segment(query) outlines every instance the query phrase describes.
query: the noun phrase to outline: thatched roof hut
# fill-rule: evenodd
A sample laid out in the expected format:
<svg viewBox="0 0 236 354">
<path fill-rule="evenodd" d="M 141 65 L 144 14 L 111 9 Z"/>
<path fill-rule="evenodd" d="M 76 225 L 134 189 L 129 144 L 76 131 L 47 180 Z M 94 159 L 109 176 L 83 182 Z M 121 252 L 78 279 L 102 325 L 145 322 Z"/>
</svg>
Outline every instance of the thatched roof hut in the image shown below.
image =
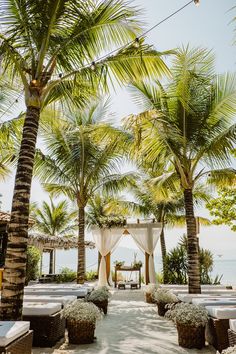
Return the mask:
<svg viewBox="0 0 236 354">
<path fill-rule="evenodd" d="M 35 232 L 31 230 L 29 233 L 29 240 L 28 244 L 36 247 L 40 249 L 45 251 L 53 249 L 62 249 L 66 250 L 76 248 L 78 247 L 78 241 L 77 237 L 69 237 L 51 236 Z M 90 241 L 85 241 L 85 247 L 92 249 L 96 247 L 95 246 L 94 242 Z"/>
</svg>

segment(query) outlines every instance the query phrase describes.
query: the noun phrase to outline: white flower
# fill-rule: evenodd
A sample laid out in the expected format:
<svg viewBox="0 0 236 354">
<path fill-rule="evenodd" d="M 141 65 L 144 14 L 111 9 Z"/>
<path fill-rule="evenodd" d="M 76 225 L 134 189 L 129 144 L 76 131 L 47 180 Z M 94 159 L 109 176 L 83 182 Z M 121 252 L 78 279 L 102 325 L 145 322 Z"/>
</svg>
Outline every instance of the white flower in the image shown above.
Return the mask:
<svg viewBox="0 0 236 354">
<path fill-rule="evenodd" d="M 109 296 L 110 296 L 109 291 L 107 288 L 108 287 L 101 287 L 97 289 L 92 291 L 86 298 L 87 301 L 102 301 L 100 302 L 108 300 Z"/>
<path fill-rule="evenodd" d="M 208 320 L 208 314 L 205 308 L 201 306 L 196 305 L 187 303 L 181 303 L 176 305 L 173 309 L 170 309 L 166 315 L 166 317 L 171 319 L 175 322 L 179 324 L 188 325 L 196 327 L 201 326 L 205 326 Z"/>
<path fill-rule="evenodd" d="M 93 303 L 85 302 L 80 300 L 76 300 L 66 306 L 63 310 L 63 315 L 66 319 L 70 320 L 74 320 L 78 322 L 91 322 L 95 323 L 96 321 L 97 320 L 101 318 L 101 314 L 98 308 Z"/>
<path fill-rule="evenodd" d="M 163 302 L 167 304 L 170 303 L 175 303 L 179 301 L 177 297 L 174 293 L 167 289 L 158 289 L 153 293 L 153 297 L 156 302 Z"/>
<path fill-rule="evenodd" d="M 151 283 L 149 284 L 145 287 L 144 292 L 152 295 L 157 289 L 159 287 L 155 284 L 151 284 Z"/>
</svg>

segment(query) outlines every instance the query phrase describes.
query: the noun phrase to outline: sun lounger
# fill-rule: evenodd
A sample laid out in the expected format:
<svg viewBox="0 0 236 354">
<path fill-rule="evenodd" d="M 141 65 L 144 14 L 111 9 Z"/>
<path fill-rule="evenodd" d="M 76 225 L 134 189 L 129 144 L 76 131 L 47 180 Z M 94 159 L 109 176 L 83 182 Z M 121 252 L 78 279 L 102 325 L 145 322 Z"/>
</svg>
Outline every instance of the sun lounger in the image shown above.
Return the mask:
<svg viewBox="0 0 236 354">
<path fill-rule="evenodd" d="M 235 297 L 229 298 L 219 296 L 217 297 L 199 298 L 193 298 L 192 300 L 192 304 L 203 306 L 228 306 L 232 305 L 236 306 L 236 299 Z"/>
<path fill-rule="evenodd" d="M 29 322 L 21 321 L 0 321 L 0 353 L 3 354 L 31 354 L 32 350 L 33 331 L 29 331 L 30 324 Z"/>
<path fill-rule="evenodd" d="M 210 317 L 207 325 L 206 334 L 206 338 L 208 342 L 214 346 L 217 350 L 221 351 L 229 346 L 228 334 L 229 324 L 229 319 L 236 319 L 236 306 L 205 306 L 208 312 Z"/>
<path fill-rule="evenodd" d="M 231 346 L 235 346 L 236 344 L 236 321 L 235 319 L 231 319 L 230 321 L 229 319 L 229 325 L 230 329 L 229 327 L 228 332 L 229 345 Z"/>
<path fill-rule="evenodd" d="M 184 294 L 178 293 L 177 296 L 180 301 L 188 303 L 192 303 L 192 299 L 199 299 L 210 298 L 214 297 L 215 298 L 226 297 L 226 294 L 222 295 L 219 293 L 215 295 L 209 294 Z M 228 295 L 227 293 L 227 298 L 230 298 L 231 296 L 236 298 L 236 297 L 233 293 L 232 295 L 230 294 Z"/>
<path fill-rule="evenodd" d="M 84 298 L 89 292 L 90 291 L 86 288 L 76 289 L 31 289 L 25 288 L 24 290 L 24 294 L 27 295 L 35 295 L 33 294 L 40 295 L 51 295 L 70 296 L 75 296 L 78 298 Z"/>
<path fill-rule="evenodd" d="M 75 296 L 69 296 L 51 295 L 25 295 L 24 298 L 24 302 L 38 302 L 57 303 L 61 303 L 63 308 L 66 304 L 67 304 L 77 299 L 77 297 Z"/>
<path fill-rule="evenodd" d="M 65 333 L 65 319 L 61 315 L 61 303 L 49 303 L 41 302 L 43 303 L 35 302 L 24 303 L 23 310 L 23 320 L 30 322 L 30 328 L 34 331 L 33 344 L 34 346 L 43 347 L 51 347 L 55 345 L 58 340 L 64 337 Z"/>
</svg>

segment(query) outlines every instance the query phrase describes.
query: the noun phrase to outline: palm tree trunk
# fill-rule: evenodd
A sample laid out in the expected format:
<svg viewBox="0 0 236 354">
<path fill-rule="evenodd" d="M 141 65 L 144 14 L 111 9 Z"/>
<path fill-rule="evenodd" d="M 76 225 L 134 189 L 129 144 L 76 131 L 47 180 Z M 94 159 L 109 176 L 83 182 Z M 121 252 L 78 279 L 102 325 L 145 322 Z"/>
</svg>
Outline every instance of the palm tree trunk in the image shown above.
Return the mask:
<svg viewBox="0 0 236 354">
<path fill-rule="evenodd" d="M 49 254 L 49 274 L 53 274 L 53 270 L 54 266 L 53 267 L 54 259 L 54 252 L 52 249 Z"/>
<path fill-rule="evenodd" d="M 192 189 L 184 189 L 184 195 L 185 209 L 187 229 L 188 247 L 188 281 L 189 293 L 201 293 L 200 276 L 199 257 L 199 253 L 198 240 L 196 230 L 196 224 L 194 214 Z"/>
<path fill-rule="evenodd" d="M 85 214 L 84 207 L 79 207 L 79 228 L 78 247 L 78 257 L 77 276 L 77 283 L 79 284 L 83 284 L 85 280 L 85 247 L 84 243 L 85 229 Z"/>
<path fill-rule="evenodd" d="M 20 320 L 22 316 L 23 295 L 26 273 L 26 253 L 28 237 L 28 229 L 29 209 L 30 195 L 33 171 L 34 160 L 40 113 L 40 109 L 35 107 L 27 107 L 26 116 L 24 123 L 22 139 L 16 173 L 14 190 L 10 222 L 8 229 L 8 242 L 4 273 L 3 278 L 3 288 L 1 296 L 1 305 L 0 318 L 6 320 Z"/>
<path fill-rule="evenodd" d="M 164 231 L 164 225 L 163 223 L 160 235 L 160 240 L 161 248 L 162 258 L 163 274 L 163 283 L 166 284 L 167 282 L 166 266 L 165 263 L 166 251 L 166 247 Z"/>
</svg>

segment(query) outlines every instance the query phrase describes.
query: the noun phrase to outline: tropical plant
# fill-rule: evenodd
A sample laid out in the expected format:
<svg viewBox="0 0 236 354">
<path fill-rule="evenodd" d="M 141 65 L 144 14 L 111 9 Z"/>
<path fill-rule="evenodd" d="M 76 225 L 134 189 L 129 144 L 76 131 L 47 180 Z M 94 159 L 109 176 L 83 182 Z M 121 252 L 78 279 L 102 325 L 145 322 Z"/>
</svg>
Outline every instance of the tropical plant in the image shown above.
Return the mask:
<svg viewBox="0 0 236 354">
<path fill-rule="evenodd" d="M 138 202 L 134 206 L 134 202 L 130 205 L 131 209 L 133 206 L 133 212 L 138 212 L 146 216 L 154 216 L 157 222 L 161 224 L 160 242 L 161 248 L 163 271 L 163 284 L 167 283 L 167 272 L 165 268 L 166 247 L 165 236 L 165 230 L 166 226 L 182 226 L 185 224 L 184 203 L 184 199 L 178 185 L 177 185 L 175 190 L 171 190 L 167 188 L 159 188 L 153 184 L 153 179 L 157 178 L 160 174 L 160 169 L 156 170 L 155 168 L 148 167 L 144 165 L 144 170 L 149 176 L 140 182 L 142 183 L 137 183 L 132 186 L 132 189 Z M 203 186 L 199 185 L 194 188 L 193 196 L 195 205 L 199 206 L 201 203 L 209 200 L 209 195 Z M 209 225 L 210 221 L 207 219 L 202 217 L 198 217 L 199 222 L 204 225 Z"/>
<path fill-rule="evenodd" d="M 38 1 L 12 0 L 0 0 L 1 31 L 0 38 L 0 53 L 2 69 L 14 83 L 23 88 L 26 107 L 26 113 L 14 187 L 11 221 L 9 225 L 9 248 L 7 253 L 1 300 L 1 312 L 4 319 L 20 319 L 22 314 L 23 292 L 23 286 L 25 279 L 26 252 L 28 231 L 29 206 L 36 142 L 41 111 L 49 104 L 59 100 L 63 97 L 77 106 L 84 105 L 99 84 L 107 88 L 108 77 L 123 82 L 147 75 L 159 75 L 167 72 L 167 68 L 161 59 L 160 54 L 140 41 L 138 48 L 134 45 L 135 39 L 141 30 L 140 25 L 136 19 L 139 14 L 137 10 L 121 0 L 90 1 L 42 0 Z M 111 50 L 115 46 L 119 47 L 125 44 L 127 46 L 104 58 L 104 52 Z M 102 59 L 94 62 L 102 54 Z"/>
<path fill-rule="evenodd" d="M 185 234 L 180 240 L 177 246 L 168 252 L 165 259 L 165 265 L 167 278 L 167 282 L 171 284 L 187 284 L 188 278 L 188 262 L 187 251 L 188 245 L 187 247 L 188 240 Z M 213 255 L 208 249 L 199 248 L 199 254 L 200 272 L 201 284 L 219 284 L 222 277 L 216 276 L 214 280 L 211 278 L 210 273 L 213 269 Z"/>
<path fill-rule="evenodd" d="M 58 277 L 57 278 L 57 282 L 61 283 L 72 282 L 76 280 L 76 271 L 74 271 L 71 269 L 67 267 L 65 267 L 61 269 Z"/>
<path fill-rule="evenodd" d="M 39 274 L 39 263 L 41 256 L 40 252 L 36 247 L 32 246 L 28 246 L 27 249 L 26 269 L 26 278 L 25 282 L 27 285 L 29 281 L 32 280 L 36 280 Z"/>
<path fill-rule="evenodd" d="M 136 158 L 140 163 L 146 161 L 153 166 L 163 164 L 165 173 L 153 181 L 159 188 L 168 186 L 170 189 L 178 182 L 184 197 L 188 242 L 188 269 L 189 293 L 201 293 L 197 232 L 193 201 L 193 188 L 202 178 L 207 182 L 207 177 L 211 177 L 211 182 L 217 179 L 223 181 L 235 178 L 235 173 L 230 167 L 230 160 L 229 155 L 236 141 L 235 126 L 233 120 L 236 110 L 236 76 L 232 74 L 216 75 L 214 71 L 214 57 L 208 50 L 200 48 L 190 49 L 188 45 L 186 48 L 179 48 L 173 63 L 171 79 L 163 85 L 158 81 L 152 84 L 144 82 L 135 84 L 133 91 L 136 101 L 140 103 L 146 111 L 135 116 L 128 117 L 126 125 L 135 135 L 134 151 L 139 147 Z"/>
<path fill-rule="evenodd" d="M 95 193 L 111 192 L 115 192 L 129 185 L 130 181 L 136 175 L 133 173 L 127 173 L 121 174 L 119 168 L 124 152 L 126 135 L 121 131 L 101 122 L 101 117 L 105 118 L 108 113 L 106 105 L 96 103 L 88 109 L 73 113 L 67 121 L 54 124 L 51 128 L 47 126 L 47 131 L 44 136 L 45 148 L 48 154 L 39 153 L 36 162 L 36 173 L 43 182 L 46 190 L 56 196 L 63 194 L 76 203 L 79 223 L 78 238 L 78 258 L 77 281 L 83 284 L 85 275 L 85 249 L 84 245 L 85 229 L 85 208 Z"/>
<path fill-rule="evenodd" d="M 213 224 L 219 225 L 224 224 L 229 225 L 232 231 L 236 231 L 236 226 L 235 222 L 236 218 L 236 210 L 235 206 L 236 200 L 236 188 L 234 187 L 229 187 L 227 188 L 223 188 L 219 190 L 219 196 L 209 201 L 206 205 L 210 212 L 210 215 L 214 217 L 213 221 L 212 219 Z"/>
<path fill-rule="evenodd" d="M 77 213 L 74 211 L 70 211 L 69 204 L 66 200 L 62 200 L 56 204 L 50 197 L 50 204 L 44 201 L 41 207 L 34 206 L 31 213 L 32 216 L 35 221 L 33 228 L 37 231 L 44 233 L 42 234 L 58 237 L 68 237 L 73 236 L 75 231 L 77 227 L 76 222 Z M 54 265 L 55 249 L 50 254 L 49 269 L 49 273 L 55 273 Z"/>
</svg>

